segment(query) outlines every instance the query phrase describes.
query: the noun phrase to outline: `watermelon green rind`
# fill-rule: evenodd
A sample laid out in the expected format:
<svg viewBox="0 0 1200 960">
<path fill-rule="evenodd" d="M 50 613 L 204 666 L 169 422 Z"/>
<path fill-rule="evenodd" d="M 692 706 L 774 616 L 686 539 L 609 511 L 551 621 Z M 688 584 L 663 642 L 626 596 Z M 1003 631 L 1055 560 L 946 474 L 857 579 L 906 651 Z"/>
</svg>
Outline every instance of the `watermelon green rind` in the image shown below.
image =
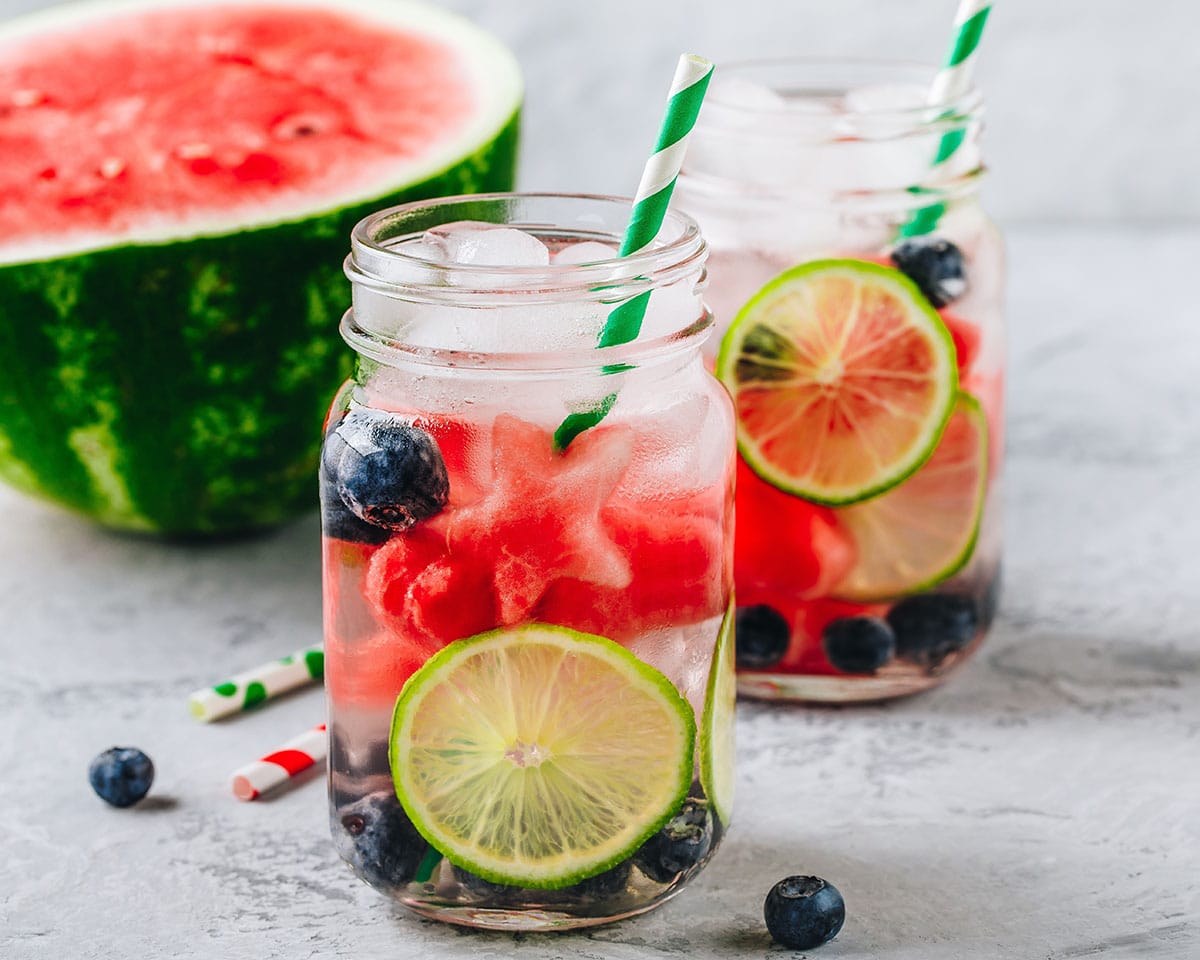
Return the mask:
<svg viewBox="0 0 1200 960">
<path fill-rule="evenodd" d="M 302 221 L 180 243 L 118 247 L 29 264 L 0 266 L 0 477 L 29 493 L 60 503 L 113 527 L 181 535 L 230 532 L 269 527 L 314 506 L 321 425 L 330 396 L 352 370 L 352 357 L 337 333 L 337 320 L 349 305 L 349 289 L 341 270 L 350 230 L 359 219 L 380 207 L 433 196 L 512 188 L 519 116 L 515 112 L 498 136 L 478 153 L 431 179 L 363 204 Z M 280 316 L 297 318 L 287 326 L 271 319 Z"/>
<path fill-rule="evenodd" d="M 0 262 L 0 480 L 117 528 L 183 536 L 237 533 L 275 525 L 317 505 L 316 474 L 323 416 L 336 387 L 352 372 L 353 358 L 336 331 L 351 294 L 340 268 L 354 223 L 382 207 L 430 197 L 511 189 L 514 181 L 520 113 L 520 82 L 510 88 L 512 107 L 475 150 L 414 182 L 400 178 L 391 189 L 318 213 L 257 226 L 238 225 L 222 234 L 181 236 L 44 255 L 19 263 Z"/>
</svg>

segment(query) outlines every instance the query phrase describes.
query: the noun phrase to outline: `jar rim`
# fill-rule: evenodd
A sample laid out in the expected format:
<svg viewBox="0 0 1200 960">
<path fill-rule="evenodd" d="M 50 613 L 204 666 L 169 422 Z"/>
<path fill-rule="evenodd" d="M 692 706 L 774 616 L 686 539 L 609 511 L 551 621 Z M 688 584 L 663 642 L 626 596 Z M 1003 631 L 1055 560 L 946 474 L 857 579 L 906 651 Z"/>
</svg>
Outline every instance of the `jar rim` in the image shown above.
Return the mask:
<svg viewBox="0 0 1200 960">
<path fill-rule="evenodd" d="M 907 80 L 929 89 L 938 70 L 926 63 L 897 58 L 848 57 L 787 57 L 737 60 L 722 66 L 719 79 L 706 96 L 705 110 L 709 113 L 731 110 L 768 117 L 788 113 L 787 109 L 762 104 L 734 103 L 725 97 L 726 87 L 721 81 L 769 71 L 789 71 L 797 78 L 806 75 L 829 84 L 842 71 L 858 71 L 879 76 L 872 84 L 884 82 L 884 77 L 893 81 Z M 944 121 L 946 117 L 969 118 L 982 111 L 984 97 L 973 79 L 960 95 L 943 101 L 906 106 L 875 106 L 847 111 L 854 116 L 875 120 L 910 121 L 916 128 Z M 830 86 L 823 93 L 845 92 L 845 87 Z M 791 116 L 799 128 L 804 124 L 803 114 Z M 765 83 L 772 89 L 777 89 L 777 84 Z"/>
<path fill-rule="evenodd" d="M 609 372 L 655 362 L 665 356 L 698 347 L 709 334 L 713 321 L 698 297 L 706 282 L 707 245 L 694 218 L 677 210 L 669 210 L 654 243 L 625 257 L 612 257 L 588 263 L 521 266 L 440 263 L 396 248 L 420 236 L 431 225 L 479 219 L 566 241 L 595 240 L 618 243 L 634 201 L 626 197 L 546 192 L 463 195 L 424 200 L 383 209 L 364 217 L 354 228 L 344 270 L 354 286 L 375 295 L 411 304 L 461 308 L 465 311 L 570 303 L 604 311 L 665 286 L 692 279 L 696 293 L 696 313 L 684 317 L 668 331 L 601 348 L 594 341 L 527 352 L 448 348 L 405 341 L 399 330 L 371 329 L 350 309 L 341 320 L 341 335 L 356 352 L 390 366 L 413 364 L 544 375 L 591 370 Z"/>
<path fill-rule="evenodd" d="M 397 299 L 419 302 L 477 305 L 500 296 L 506 305 L 560 301 L 608 290 L 605 300 L 620 302 L 702 268 L 708 250 L 698 224 L 689 214 L 670 208 L 653 243 L 624 257 L 613 257 L 582 264 L 554 264 L 535 266 L 442 263 L 411 255 L 396 245 L 416 238 L 428 227 L 394 233 L 408 216 L 417 224 L 426 222 L 419 215 L 441 209 L 459 208 L 478 214 L 487 206 L 577 203 L 585 207 L 577 224 L 551 223 L 547 219 L 490 221 L 520 229 L 620 243 L 620 233 L 598 228 L 599 209 L 622 210 L 621 224 L 627 223 L 633 204 L 632 198 L 601 194 L 542 192 L 498 192 L 433 198 L 384 208 L 361 219 L 351 231 L 351 250 L 344 267 L 351 282 L 364 284 Z M 480 217 L 430 217 L 440 224 Z M 497 283 L 498 278 L 509 278 L 509 283 Z"/>
<path fill-rule="evenodd" d="M 686 195 L 735 204 L 747 216 L 772 204 L 825 209 L 832 206 L 848 216 L 906 216 L 935 204 L 952 204 L 977 194 L 987 173 L 978 147 L 984 109 L 983 93 L 974 85 L 942 103 L 927 103 L 922 92 L 930 89 L 938 70 L 930 65 L 899 59 L 854 57 L 789 57 L 738 61 L 725 66 L 713 84 L 694 132 L 679 184 Z M 910 96 L 848 98 L 852 92 L 887 86 L 912 88 Z M 738 80 L 749 81 L 766 92 L 734 87 Z M 955 144 L 945 158 L 936 160 L 947 143 Z"/>
</svg>

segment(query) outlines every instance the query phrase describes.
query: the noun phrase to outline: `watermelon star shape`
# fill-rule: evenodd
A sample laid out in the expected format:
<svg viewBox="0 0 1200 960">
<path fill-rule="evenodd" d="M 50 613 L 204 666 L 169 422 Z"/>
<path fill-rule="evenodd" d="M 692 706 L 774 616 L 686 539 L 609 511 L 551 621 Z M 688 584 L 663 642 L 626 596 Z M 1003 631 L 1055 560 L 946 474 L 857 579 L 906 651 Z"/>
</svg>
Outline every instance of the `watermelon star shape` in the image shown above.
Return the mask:
<svg viewBox="0 0 1200 960">
<path fill-rule="evenodd" d="M 502 414 L 493 425 L 492 483 L 483 498 L 457 511 L 447 530 L 450 556 L 462 553 L 489 558 L 492 563 L 491 583 L 500 623 L 506 626 L 525 620 L 550 584 L 561 578 L 574 578 L 603 587 L 623 589 L 631 585 L 632 573 L 627 557 L 605 531 L 599 515 L 628 467 L 633 451 L 631 431 L 610 427 L 586 432 L 562 454 L 554 451 L 548 431 L 512 415 Z"/>
</svg>

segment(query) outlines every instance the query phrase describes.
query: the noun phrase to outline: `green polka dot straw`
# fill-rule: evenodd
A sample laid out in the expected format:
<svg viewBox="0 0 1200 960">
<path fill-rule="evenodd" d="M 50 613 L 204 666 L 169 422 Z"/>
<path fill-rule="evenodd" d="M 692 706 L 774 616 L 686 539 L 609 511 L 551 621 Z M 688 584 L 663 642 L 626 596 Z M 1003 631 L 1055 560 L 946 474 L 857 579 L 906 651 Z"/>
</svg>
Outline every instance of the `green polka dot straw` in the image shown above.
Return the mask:
<svg viewBox="0 0 1200 960">
<path fill-rule="evenodd" d="M 263 702 L 310 683 L 323 680 L 324 658 L 322 646 L 314 646 L 246 671 L 222 683 L 196 691 L 189 696 L 189 707 L 193 716 L 204 722 L 216 720 L 254 707 Z"/>
</svg>

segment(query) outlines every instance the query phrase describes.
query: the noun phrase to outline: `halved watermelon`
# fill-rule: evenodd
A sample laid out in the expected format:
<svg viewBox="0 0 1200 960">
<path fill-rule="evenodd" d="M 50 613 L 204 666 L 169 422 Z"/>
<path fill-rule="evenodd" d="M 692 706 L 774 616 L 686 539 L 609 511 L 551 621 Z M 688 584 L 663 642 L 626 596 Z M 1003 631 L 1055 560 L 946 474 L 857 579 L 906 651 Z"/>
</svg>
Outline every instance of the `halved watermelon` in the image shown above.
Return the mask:
<svg viewBox="0 0 1200 960">
<path fill-rule="evenodd" d="M 353 223 L 374 209 L 408 199 L 512 188 L 521 84 L 516 62 L 499 43 L 466 21 L 436 8 L 404 2 L 313 0 L 215 4 L 141 1 L 65 5 L 0 26 L 0 356 L 0 478 L 113 526 L 178 534 L 219 533 L 272 525 L 315 503 L 315 473 L 323 408 L 352 363 L 336 332 L 350 297 L 340 269 Z"/>
</svg>

